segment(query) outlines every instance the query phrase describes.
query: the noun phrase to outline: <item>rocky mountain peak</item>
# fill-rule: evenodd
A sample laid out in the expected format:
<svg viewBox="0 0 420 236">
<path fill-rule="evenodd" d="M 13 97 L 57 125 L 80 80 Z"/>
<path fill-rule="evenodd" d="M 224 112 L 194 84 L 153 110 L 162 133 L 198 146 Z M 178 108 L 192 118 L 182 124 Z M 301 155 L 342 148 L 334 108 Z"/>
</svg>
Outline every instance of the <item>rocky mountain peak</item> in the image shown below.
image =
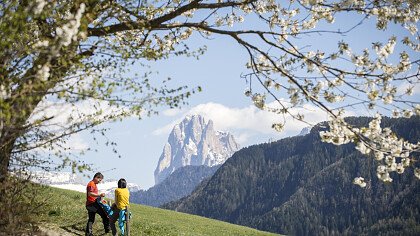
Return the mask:
<svg viewBox="0 0 420 236">
<path fill-rule="evenodd" d="M 178 168 L 189 165 L 193 165 L 197 166 L 201 165 L 212 166 L 219 165 L 225 162 L 239 147 L 234 138 L 230 133 L 215 130 L 213 120 L 206 121 L 201 115 L 195 115 L 191 116 L 188 116 L 182 121 L 174 127 L 168 138 L 168 140 L 164 147 L 154 174 L 155 176 L 155 183 L 158 184 Z"/>
<path fill-rule="evenodd" d="M 298 135 L 299 136 L 304 136 L 310 133 L 310 132 L 312 128 L 313 127 L 307 126 L 309 127 L 304 127 L 300 132 Z"/>
</svg>

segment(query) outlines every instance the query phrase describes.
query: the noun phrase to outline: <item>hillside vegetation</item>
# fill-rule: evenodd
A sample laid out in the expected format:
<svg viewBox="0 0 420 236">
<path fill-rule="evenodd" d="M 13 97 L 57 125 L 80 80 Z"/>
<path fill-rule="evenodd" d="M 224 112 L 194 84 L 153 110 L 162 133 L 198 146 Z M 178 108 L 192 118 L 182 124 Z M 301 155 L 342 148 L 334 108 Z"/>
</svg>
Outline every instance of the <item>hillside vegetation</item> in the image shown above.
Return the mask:
<svg viewBox="0 0 420 236">
<path fill-rule="evenodd" d="M 203 165 L 201 166 L 190 166 L 192 165 L 178 168 L 174 172 L 161 182 L 147 190 L 142 190 L 134 192 L 131 192 L 130 199 L 131 202 L 146 205 L 158 207 L 159 206 L 166 203 L 177 200 L 190 194 L 200 182 L 209 177 L 213 175 L 220 165 L 215 166 L 211 167 Z"/>
<path fill-rule="evenodd" d="M 131 230 L 131 235 L 135 236 L 140 235 L 275 235 L 270 233 L 264 232 L 249 228 L 207 218 L 147 206 L 131 204 L 129 209 L 132 213 Z M 42 228 L 56 229 L 56 232 L 67 232 L 71 235 L 84 235 L 84 231 L 87 219 L 87 212 L 84 206 L 85 202 L 85 194 L 73 191 L 54 188 L 49 187 L 45 187 L 42 193 L 48 200 L 45 213 L 41 214 L 39 219 L 41 223 Z M 102 228 L 101 218 L 97 215 L 94 229 L 95 235 L 102 235 L 104 232 Z"/>
<path fill-rule="evenodd" d="M 187 213 L 200 215 L 266 231 L 296 235 L 420 235 L 420 181 L 413 175 L 413 168 L 408 169 L 401 175 L 392 172 L 393 183 L 387 184 L 379 181 L 376 175 L 376 165 L 371 157 L 364 156 L 350 144 L 338 146 L 321 142 L 318 131 L 324 129 L 322 124 L 313 128 L 309 135 L 287 138 L 275 142 L 247 147 L 237 152 L 218 169 L 211 179 L 202 183 L 188 196 L 178 201 L 167 204 L 163 207 Z M 399 136 L 416 144 L 420 139 L 420 116 L 407 119 L 382 119 L 383 125 L 388 126 Z M 363 176 L 369 181 L 365 189 L 351 183 L 354 177 Z M 347 119 L 351 123 L 365 127 L 371 119 L 364 117 Z M 419 168 L 419 163 L 412 163 Z"/>
</svg>

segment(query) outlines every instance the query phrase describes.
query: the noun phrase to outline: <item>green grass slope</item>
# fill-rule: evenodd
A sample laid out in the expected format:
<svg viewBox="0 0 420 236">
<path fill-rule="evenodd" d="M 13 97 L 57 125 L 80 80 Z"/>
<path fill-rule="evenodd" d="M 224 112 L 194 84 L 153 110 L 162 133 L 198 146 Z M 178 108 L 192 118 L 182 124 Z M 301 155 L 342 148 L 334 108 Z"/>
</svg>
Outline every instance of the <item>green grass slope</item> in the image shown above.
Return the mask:
<svg viewBox="0 0 420 236">
<path fill-rule="evenodd" d="M 274 234 L 224 222 L 193 215 L 186 214 L 137 204 L 130 204 L 130 209 L 132 216 L 130 227 L 131 235 L 205 235 L 274 235 Z M 73 191 L 47 187 L 44 193 L 48 203 L 46 212 L 40 216 L 41 225 L 64 232 L 68 232 L 71 235 L 84 235 L 84 230 L 87 220 L 87 212 L 84 206 L 85 202 L 85 194 Z M 100 216 L 97 214 L 94 229 L 95 235 L 103 235 L 104 233 Z"/>
</svg>

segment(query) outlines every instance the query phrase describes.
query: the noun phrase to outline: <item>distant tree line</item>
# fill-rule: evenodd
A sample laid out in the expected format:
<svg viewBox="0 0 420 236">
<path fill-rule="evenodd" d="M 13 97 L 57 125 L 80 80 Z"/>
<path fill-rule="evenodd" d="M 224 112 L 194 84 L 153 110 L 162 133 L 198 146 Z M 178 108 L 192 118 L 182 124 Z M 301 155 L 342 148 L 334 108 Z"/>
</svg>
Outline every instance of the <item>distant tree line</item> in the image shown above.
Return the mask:
<svg viewBox="0 0 420 236">
<path fill-rule="evenodd" d="M 130 198 L 130 202 L 141 204 L 148 205 L 156 207 L 169 202 L 177 200 L 181 198 L 190 194 L 200 182 L 209 177 L 213 175 L 220 165 L 211 167 L 205 166 L 186 166 L 176 169 L 173 173 L 160 183 L 152 187 L 147 190 L 141 190 L 136 192 L 132 192 Z"/>
</svg>

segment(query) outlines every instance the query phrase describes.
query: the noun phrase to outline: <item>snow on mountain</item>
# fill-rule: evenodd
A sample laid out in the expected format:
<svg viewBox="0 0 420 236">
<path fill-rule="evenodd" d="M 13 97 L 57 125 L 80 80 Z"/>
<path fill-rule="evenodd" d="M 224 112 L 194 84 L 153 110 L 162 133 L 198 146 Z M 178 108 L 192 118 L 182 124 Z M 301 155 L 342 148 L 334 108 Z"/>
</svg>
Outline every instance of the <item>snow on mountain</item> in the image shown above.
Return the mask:
<svg viewBox="0 0 420 236">
<path fill-rule="evenodd" d="M 209 120 L 207 123 L 202 116 L 196 115 L 188 116 L 180 123 L 174 126 L 174 127 L 168 138 L 168 140 L 164 147 L 157 166 L 154 173 L 155 177 L 155 183 L 157 184 L 161 182 L 178 168 L 189 165 L 193 165 L 197 166 L 201 165 L 212 166 L 223 164 L 239 147 L 234 138 L 230 133 L 214 130 L 214 126 L 213 121 Z"/>
<path fill-rule="evenodd" d="M 33 181 L 39 183 L 48 185 L 57 184 L 75 184 L 82 183 L 82 178 L 79 177 L 75 174 L 68 172 L 59 172 L 53 171 L 49 172 L 43 171 L 32 171 L 34 172 L 27 173 Z"/>
<path fill-rule="evenodd" d="M 51 172 L 38 171 L 30 173 L 32 181 L 35 182 L 58 188 L 71 190 L 86 193 L 86 186 L 89 180 L 84 180 L 80 177 L 75 174 L 68 172 Z M 100 183 L 97 186 L 100 193 L 105 193 L 106 198 L 114 198 L 114 191 L 117 187 L 118 180 L 105 180 Z M 127 183 L 129 191 L 132 192 L 141 190 L 140 186 L 134 183 Z"/>
<path fill-rule="evenodd" d="M 303 136 L 309 134 L 312 128 L 309 126 L 304 128 L 303 128 L 299 134 L 297 135 L 299 136 Z"/>
</svg>

